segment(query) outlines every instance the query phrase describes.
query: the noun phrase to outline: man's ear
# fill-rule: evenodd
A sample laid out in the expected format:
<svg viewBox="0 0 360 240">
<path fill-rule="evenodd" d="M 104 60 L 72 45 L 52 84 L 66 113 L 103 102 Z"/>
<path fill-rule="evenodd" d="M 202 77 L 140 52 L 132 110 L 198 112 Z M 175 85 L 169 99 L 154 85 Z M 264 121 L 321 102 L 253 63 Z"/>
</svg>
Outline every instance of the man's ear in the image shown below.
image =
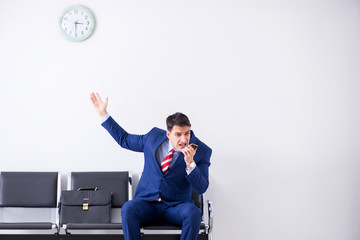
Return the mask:
<svg viewBox="0 0 360 240">
<path fill-rule="evenodd" d="M 167 136 L 169 140 L 170 138 L 170 133 L 167 129 Z"/>
</svg>

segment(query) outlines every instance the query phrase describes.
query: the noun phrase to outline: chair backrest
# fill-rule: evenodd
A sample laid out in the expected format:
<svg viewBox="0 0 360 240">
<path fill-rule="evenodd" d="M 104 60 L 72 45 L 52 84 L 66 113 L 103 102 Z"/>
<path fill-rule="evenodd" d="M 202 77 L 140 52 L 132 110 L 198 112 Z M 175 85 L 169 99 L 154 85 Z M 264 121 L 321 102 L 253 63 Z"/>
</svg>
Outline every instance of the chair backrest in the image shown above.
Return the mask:
<svg viewBox="0 0 360 240">
<path fill-rule="evenodd" d="M 196 193 L 194 189 L 192 192 L 192 196 L 194 203 L 201 211 L 201 212 L 203 216 L 203 195 L 201 194 Z"/>
<path fill-rule="evenodd" d="M 45 207 L 52 208 L 57 206 L 58 182 L 58 172 L 0 172 L 0 207 Z"/>
<path fill-rule="evenodd" d="M 71 190 L 75 190 L 79 188 L 96 188 L 103 190 L 108 190 L 113 193 L 112 198 L 112 207 L 117 208 L 121 208 L 125 202 L 129 200 L 129 172 L 125 171 L 121 172 L 72 172 L 71 175 L 71 187 L 70 185 Z"/>
<path fill-rule="evenodd" d="M 56 172 L 0 172 L 0 229 L 49 229 L 56 225 L 57 219 L 57 204 L 60 188 L 60 175 Z"/>
</svg>

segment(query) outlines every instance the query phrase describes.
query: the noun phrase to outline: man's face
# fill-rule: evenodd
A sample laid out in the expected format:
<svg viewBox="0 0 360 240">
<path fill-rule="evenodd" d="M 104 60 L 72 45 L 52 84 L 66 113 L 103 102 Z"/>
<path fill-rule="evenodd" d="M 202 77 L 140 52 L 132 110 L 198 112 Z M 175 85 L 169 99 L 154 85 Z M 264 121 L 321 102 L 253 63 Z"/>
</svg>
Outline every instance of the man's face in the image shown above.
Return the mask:
<svg viewBox="0 0 360 240">
<path fill-rule="evenodd" d="M 171 131 L 167 131 L 167 136 L 171 143 L 176 149 L 176 150 L 180 151 L 187 146 L 188 146 L 191 134 L 189 126 L 185 126 L 183 127 L 176 125 L 174 125 Z"/>
</svg>

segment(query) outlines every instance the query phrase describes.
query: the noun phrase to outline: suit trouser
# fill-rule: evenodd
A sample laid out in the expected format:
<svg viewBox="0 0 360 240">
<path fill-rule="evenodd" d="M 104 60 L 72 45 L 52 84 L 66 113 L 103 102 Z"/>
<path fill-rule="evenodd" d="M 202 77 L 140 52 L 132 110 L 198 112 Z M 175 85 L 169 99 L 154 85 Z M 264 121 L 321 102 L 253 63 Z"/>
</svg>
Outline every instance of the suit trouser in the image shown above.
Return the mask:
<svg viewBox="0 0 360 240">
<path fill-rule="evenodd" d="M 173 206 L 169 206 L 162 202 L 150 202 L 139 199 L 134 199 L 125 203 L 122 208 L 122 223 L 125 240 L 141 240 L 140 228 L 142 223 L 146 223 L 160 221 L 164 221 L 182 226 L 181 240 L 196 240 L 199 232 L 201 220 L 201 213 L 198 207 L 197 207 L 192 203 L 183 203 Z"/>
</svg>

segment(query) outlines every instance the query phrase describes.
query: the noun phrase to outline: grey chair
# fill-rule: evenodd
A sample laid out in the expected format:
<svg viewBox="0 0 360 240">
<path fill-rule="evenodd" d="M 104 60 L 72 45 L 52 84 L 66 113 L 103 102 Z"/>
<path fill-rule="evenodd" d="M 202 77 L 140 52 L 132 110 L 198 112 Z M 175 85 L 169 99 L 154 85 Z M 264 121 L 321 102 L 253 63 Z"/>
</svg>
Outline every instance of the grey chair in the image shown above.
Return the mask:
<svg viewBox="0 0 360 240">
<path fill-rule="evenodd" d="M 57 218 L 57 202 L 60 186 L 59 176 L 58 172 L 0 172 L 0 234 L 6 233 L 6 234 L 14 232 L 18 234 L 22 232 L 27 234 L 35 232 L 58 233 Z"/>
<path fill-rule="evenodd" d="M 204 202 L 203 195 L 197 194 L 193 189 L 192 196 L 193 200 L 196 206 L 201 210 L 202 214 L 202 222 L 201 222 L 199 234 L 205 236 L 201 239 L 209 239 L 209 240 L 213 239 L 212 231 L 213 227 L 213 208 L 212 203 L 209 199 L 206 206 L 204 206 Z M 181 235 L 181 226 L 164 222 L 161 223 L 156 223 L 143 225 L 141 231 L 143 235 L 151 234 L 155 234 L 157 235 L 162 234 L 169 235 L 174 234 Z M 204 214 L 204 208 L 208 210 Z M 205 219 L 205 214 L 207 215 Z"/>
<path fill-rule="evenodd" d="M 75 233 L 79 230 L 107 230 L 106 233 L 112 233 L 108 230 L 113 230 L 115 231 L 122 230 L 121 217 L 121 208 L 125 202 L 129 200 L 131 197 L 130 189 L 129 185 L 131 184 L 131 178 L 128 171 L 120 171 L 116 172 L 71 172 L 69 176 L 68 185 L 68 190 L 75 190 L 81 188 L 96 188 L 104 190 L 112 191 L 112 198 L 111 219 L 110 223 L 67 223 L 60 226 L 65 230 L 66 234 Z"/>
</svg>

